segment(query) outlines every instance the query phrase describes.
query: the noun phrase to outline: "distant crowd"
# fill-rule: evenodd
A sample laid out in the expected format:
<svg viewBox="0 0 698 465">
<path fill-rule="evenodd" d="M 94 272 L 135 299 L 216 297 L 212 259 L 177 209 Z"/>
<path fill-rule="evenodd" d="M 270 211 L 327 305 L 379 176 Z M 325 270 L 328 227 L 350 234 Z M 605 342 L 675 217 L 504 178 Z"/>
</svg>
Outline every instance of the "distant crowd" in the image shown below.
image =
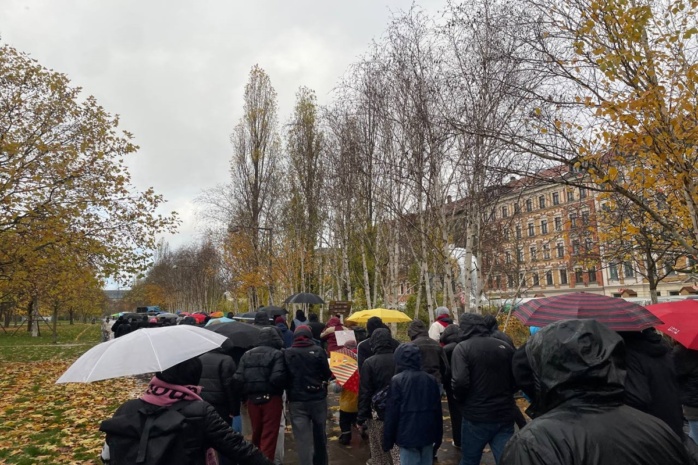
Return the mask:
<svg viewBox="0 0 698 465">
<path fill-rule="evenodd" d="M 455 325 L 447 308 L 440 306 L 430 327 L 418 319 L 408 325 L 409 342 L 400 343 L 379 317 L 369 318 L 365 329 L 346 325 L 334 315 L 323 325 L 315 315 L 298 311 L 289 326 L 284 316 L 273 318 L 258 311 L 253 324 L 260 329 L 255 347 L 243 350 L 229 340 L 223 347 L 156 374 L 142 398 L 126 402 L 101 428 L 107 435 L 104 457 L 112 465 L 129 463 L 281 465 L 284 459 L 284 432 L 287 408 L 300 465 L 326 465 L 329 461 L 327 449 L 328 389 L 339 393 L 340 444 L 347 447 L 353 439 L 369 441 L 370 465 L 432 465 L 443 442 L 442 398 L 447 401 L 453 440 L 451 446 L 461 450 L 461 465 L 478 465 L 488 445 L 498 465 L 587 464 L 698 464 L 695 441 L 698 433 L 698 352 L 671 346 L 655 331 L 616 333 L 594 320 L 565 320 L 540 329 L 519 349 L 498 327 L 496 317 L 469 313 L 462 314 Z M 357 362 L 356 384 L 340 383 L 328 360 L 335 352 Z M 117 320 L 110 328 L 117 338 L 125 333 L 121 326 L 137 324 Z M 352 330 L 356 337 L 339 344 L 338 336 Z M 178 415 L 161 421 L 163 408 Z M 171 434 L 151 435 L 155 425 Z M 525 417 L 515 398 L 528 405 Z M 684 418 L 688 419 L 690 435 L 684 434 Z M 138 462 L 150 456 L 154 462 Z"/>
</svg>

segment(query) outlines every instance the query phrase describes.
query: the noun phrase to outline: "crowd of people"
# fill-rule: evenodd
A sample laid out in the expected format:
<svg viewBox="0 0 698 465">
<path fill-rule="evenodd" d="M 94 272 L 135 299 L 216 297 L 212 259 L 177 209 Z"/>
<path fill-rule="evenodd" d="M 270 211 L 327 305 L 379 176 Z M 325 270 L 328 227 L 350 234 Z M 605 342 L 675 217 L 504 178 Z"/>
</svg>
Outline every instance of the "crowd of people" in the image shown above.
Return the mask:
<svg viewBox="0 0 698 465">
<path fill-rule="evenodd" d="M 368 319 L 364 336 L 339 344 L 339 331 L 354 331 L 334 315 L 323 325 L 315 315 L 297 312 L 289 328 L 283 316 L 272 321 L 260 313 L 253 324 L 261 326 L 256 347 L 243 351 L 228 345 L 156 374 L 142 398 L 128 402 L 102 424 L 111 465 L 130 463 L 280 465 L 284 459 L 284 432 L 286 405 L 300 465 L 326 465 L 329 461 L 327 449 L 328 387 L 340 394 L 340 444 L 348 445 L 354 431 L 369 442 L 370 465 L 430 465 L 437 459 L 444 431 L 442 399 L 446 398 L 453 437 L 452 446 L 461 451 L 460 465 L 478 465 L 488 445 L 498 465 L 579 464 L 696 464 L 698 431 L 698 352 L 671 345 L 654 330 L 616 333 L 594 320 L 566 320 L 544 327 L 519 348 L 498 327 L 495 317 L 465 312 L 454 324 L 447 307 L 436 310 L 436 320 L 429 328 L 419 319 L 408 324 L 409 342 L 400 343 L 378 316 Z M 357 360 L 359 378 L 358 392 L 343 387 L 334 377 L 327 358 L 337 351 Z M 520 391 L 529 402 L 526 419 L 514 399 Z M 684 419 L 688 419 L 689 435 L 684 434 Z"/>
</svg>

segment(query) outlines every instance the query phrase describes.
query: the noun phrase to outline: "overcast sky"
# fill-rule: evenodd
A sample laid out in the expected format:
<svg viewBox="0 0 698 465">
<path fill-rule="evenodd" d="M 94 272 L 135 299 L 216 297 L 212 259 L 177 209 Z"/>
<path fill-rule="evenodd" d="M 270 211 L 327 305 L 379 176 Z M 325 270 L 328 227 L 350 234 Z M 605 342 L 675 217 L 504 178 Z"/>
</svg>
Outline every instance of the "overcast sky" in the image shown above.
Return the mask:
<svg viewBox="0 0 698 465">
<path fill-rule="evenodd" d="M 109 112 L 120 115 L 122 128 L 133 133 L 141 150 L 128 161 L 134 183 L 140 189 L 152 186 L 167 199 L 166 211 L 177 210 L 183 222 L 178 235 L 167 238 L 171 245 L 178 246 L 197 237 L 194 199 L 201 190 L 227 181 L 231 151 L 229 135 L 241 115 L 243 92 L 250 68 L 256 63 L 267 71 L 278 94 L 280 122 L 285 122 L 291 114 L 297 89 L 301 84 L 316 90 L 320 104 L 327 103 L 331 91 L 350 64 L 366 51 L 372 39 L 382 34 L 393 12 L 409 8 L 411 2 L 404 0 L 6 0 L 0 0 L 0 41 L 28 53 L 43 65 L 68 75 L 74 85 L 82 87 L 85 95 L 92 94 Z M 424 0 L 418 3 L 432 12 L 440 8 L 445 0 Z"/>
</svg>

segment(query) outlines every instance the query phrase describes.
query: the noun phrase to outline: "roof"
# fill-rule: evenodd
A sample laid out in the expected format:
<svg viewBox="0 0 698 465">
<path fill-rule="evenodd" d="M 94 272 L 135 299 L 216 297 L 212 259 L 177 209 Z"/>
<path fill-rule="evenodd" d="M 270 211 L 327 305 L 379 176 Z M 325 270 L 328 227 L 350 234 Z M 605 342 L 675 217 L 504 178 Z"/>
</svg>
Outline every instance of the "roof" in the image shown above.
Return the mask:
<svg viewBox="0 0 698 465">
<path fill-rule="evenodd" d="M 127 289 L 123 289 L 125 290 L 118 289 L 120 290 L 103 290 L 108 299 L 113 300 L 118 300 L 122 299 L 129 290 Z"/>
</svg>

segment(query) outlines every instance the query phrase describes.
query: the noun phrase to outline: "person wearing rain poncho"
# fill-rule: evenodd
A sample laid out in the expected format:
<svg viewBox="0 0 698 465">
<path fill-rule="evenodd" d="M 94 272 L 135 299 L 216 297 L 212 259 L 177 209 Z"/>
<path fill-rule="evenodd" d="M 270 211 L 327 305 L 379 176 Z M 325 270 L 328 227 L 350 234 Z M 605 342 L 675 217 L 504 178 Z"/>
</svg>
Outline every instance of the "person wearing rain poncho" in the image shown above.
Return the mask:
<svg viewBox="0 0 698 465">
<path fill-rule="evenodd" d="M 556 464 L 579 465 L 613 465 L 622 464 L 645 465 L 675 465 L 692 463 L 687 451 L 675 433 L 661 420 L 623 404 L 625 374 L 624 365 L 624 344 L 620 336 L 595 320 L 566 320 L 557 322 L 542 329 L 527 342 L 525 351 L 535 380 L 534 409 L 539 415 L 527 426 L 515 434 L 506 446 L 502 459 L 502 465 L 544 465 Z"/>
</svg>

